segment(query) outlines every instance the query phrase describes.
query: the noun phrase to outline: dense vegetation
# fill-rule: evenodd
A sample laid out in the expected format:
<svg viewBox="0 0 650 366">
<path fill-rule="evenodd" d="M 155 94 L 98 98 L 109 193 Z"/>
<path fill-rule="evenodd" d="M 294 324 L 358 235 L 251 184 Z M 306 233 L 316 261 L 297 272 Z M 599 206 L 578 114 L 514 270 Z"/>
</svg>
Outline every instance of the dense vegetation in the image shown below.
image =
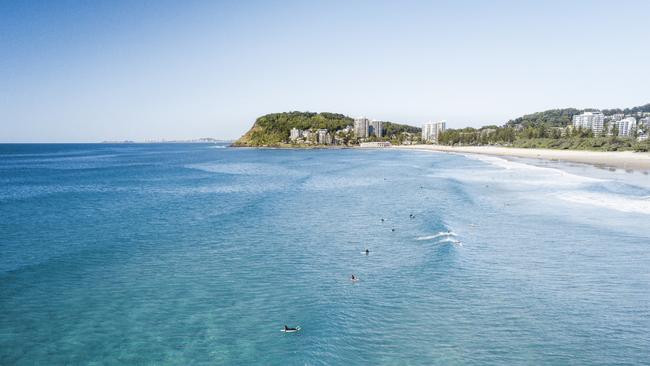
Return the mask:
<svg viewBox="0 0 650 366">
<path fill-rule="evenodd" d="M 439 143 L 445 145 L 495 145 L 528 148 L 571 149 L 582 150 L 615 151 L 628 150 L 650 152 L 650 140 L 638 141 L 632 137 L 604 136 L 594 136 L 591 130 L 581 129 L 564 129 L 557 127 L 548 127 L 543 124 L 536 127 L 515 128 L 507 125 L 503 127 L 490 126 L 479 129 L 470 128 L 458 129 L 448 129 L 439 136 Z"/>
<path fill-rule="evenodd" d="M 404 124 L 400 124 L 391 122 L 382 122 L 383 135 L 389 137 L 394 135 L 397 136 L 403 133 L 421 134 L 421 128 L 408 125 Z"/>
<path fill-rule="evenodd" d="M 268 114 L 260 117 L 256 120 L 252 128 L 247 133 L 234 143 L 235 146 L 277 146 L 286 143 L 292 128 L 296 128 L 301 130 L 308 129 L 327 129 L 331 132 L 341 129 L 353 124 L 353 119 L 344 115 L 340 114 L 324 112 L 320 113 L 292 111 L 294 112 L 288 112 Z"/>
<path fill-rule="evenodd" d="M 503 127 L 491 126 L 486 126 L 479 129 L 470 128 L 458 129 L 448 129 L 439 136 L 438 143 L 446 145 L 496 145 L 529 148 L 571 149 L 580 150 L 616 151 L 624 150 L 650 151 L 650 141 L 637 141 L 634 135 L 630 137 L 606 136 L 594 136 L 591 130 L 575 129 L 571 128 L 573 116 L 591 109 L 581 110 L 573 108 L 549 110 L 526 115 L 507 122 Z M 602 111 L 606 116 L 617 113 L 632 114 L 639 112 L 650 112 L 650 103 L 643 106 L 623 109 L 611 109 Z M 616 127 L 613 134 L 616 135 Z"/>
<path fill-rule="evenodd" d="M 520 117 L 509 121 L 505 124 L 508 126 L 521 125 L 525 127 L 544 125 L 551 127 L 564 127 L 571 124 L 573 116 L 580 114 L 584 111 L 573 108 L 566 108 L 564 109 L 555 109 L 542 112 L 538 112 Z"/>
<path fill-rule="evenodd" d="M 554 109 L 522 116 L 513 120 L 507 121 L 506 126 L 513 126 L 520 125 L 524 127 L 534 126 L 533 127 L 542 125 L 549 127 L 565 127 L 571 125 L 573 116 L 588 111 L 594 111 L 597 109 L 586 109 L 582 110 L 573 108 L 567 108 L 563 109 Z M 605 109 L 600 111 L 605 115 L 608 116 L 619 113 L 626 114 L 634 114 L 638 112 L 650 112 L 650 103 L 642 106 L 622 109 L 618 108 L 614 109 Z"/>
<path fill-rule="evenodd" d="M 621 108 L 614 109 L 607 109 L 601 111 L 606 115 L 610 115 L 619 113 L 626 114 L 633 114 L 639 112 L 650 112 L 650 103 L 649 103 L 642 106 L 639 106 L 630 108 L 620 109 Z"/>
<path fill-rule="evenodd" d="M 516 147 L 529 148 L 569 149 L 574 150 L 614 151 L 631 151 L 646 152 L 650 151 L 650 141 L 637 141 L 632 138 L 608 137 L 591 137 L 589 138 L 560 138 L 556 139 L 548 138 L 542 138 L 515 140 L 512 146 Z"/>
</svg>

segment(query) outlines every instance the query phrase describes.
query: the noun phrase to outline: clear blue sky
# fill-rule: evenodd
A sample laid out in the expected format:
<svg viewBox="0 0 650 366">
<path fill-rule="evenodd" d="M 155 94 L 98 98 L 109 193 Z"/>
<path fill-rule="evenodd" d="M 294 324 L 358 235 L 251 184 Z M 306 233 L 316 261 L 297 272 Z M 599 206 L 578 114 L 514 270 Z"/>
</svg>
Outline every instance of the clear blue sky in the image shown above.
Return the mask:
<svg viewBox="0 0 650 366">
<path fill-rule="evenodd" d="M 44 1 L 40 2 L 0 0 L 0 142 L 82 141 L 205 137 L 234 138 L 247 130 L 259 114 L 292 110 L 329 111 L 419 125 L 428 120 L 447 119 L 449 127 L 474 126 L 503 122 L 526 113 L 561 107 L 626 107 L 650 103 L 650 1 L 266 1 Z"/>
</svg>

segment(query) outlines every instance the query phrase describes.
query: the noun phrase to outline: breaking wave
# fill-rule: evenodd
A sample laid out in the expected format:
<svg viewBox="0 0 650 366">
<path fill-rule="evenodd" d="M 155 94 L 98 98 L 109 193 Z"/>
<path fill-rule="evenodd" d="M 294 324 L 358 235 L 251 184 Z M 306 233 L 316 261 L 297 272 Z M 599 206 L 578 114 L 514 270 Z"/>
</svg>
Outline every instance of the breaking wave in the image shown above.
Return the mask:
<svg viewBox="0 0 650 366">
<path fill-rule="evenodd" d="M 453 237 L 457 236 L 457 234 L 453 232 L 449 231 L 445 232 L 438 232 L 436 235 L 422 236 L 415 239 L 416 240 L 422 241 L 427 240 L 431 240 L 442 237 Z"/>
</svg>

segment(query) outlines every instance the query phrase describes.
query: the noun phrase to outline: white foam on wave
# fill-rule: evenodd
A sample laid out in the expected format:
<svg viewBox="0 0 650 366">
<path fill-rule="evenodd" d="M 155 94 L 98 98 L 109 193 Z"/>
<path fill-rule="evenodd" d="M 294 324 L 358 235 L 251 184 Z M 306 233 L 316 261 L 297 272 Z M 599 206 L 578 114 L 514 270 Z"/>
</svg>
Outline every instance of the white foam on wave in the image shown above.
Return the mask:
<svg viewBox="0 0 650 366">
<path fill-rule="evenodd" d="M 258 182 L 260 183 L 240 184 L 222 184 L 208 185 L 167 189 L 161 189 L 156 191 L 157 193 L 166 194 L 186 195 L 203 194 L 231 194 L 235 193 L 256 194 L 260 194 L 275 191 L 279 191 L 285 188 L 284 184 L 265 182 Z"/>
<path fill-rule="evenodd" d="M 592 178 L 570 173 L 557 168 L 543 167 L 504 159 L 499 157 L 473 154 L 463 154 L 468 158 L 481 161 L 504 169 L 508 171 L 534 173 L 533 178 L 542 178 L 544 184 L 548 184 L 549 181 L 555 181 L 561 183 L 585 183 L 604 182 L 604 179 Z M 534 181 L 527 179 L 528 182 L 535 183 Z"/>
<path fill-rule="evenodd" d="M 451 237 L 446 237 L 437 241 L 437 244 L 451 243 L 454 244 L 463 246 L 461 241 Z"/>
<path fill-rule="evenodd" d="M 442 237 L 444 236 L 445 237 L 456 236 L 458 235 L 452 232 L 438 232 L 437 234 L 433 235 L 419 237 L 414 240 L 417 240 L 422 241 L 426 240 L 430 240 Z"/>
<path fill-rule="evenodd" d="M 199 164 L 192 164 L 184 166 L 187 168 L 199 170 L 212 173 L 216 173 L 238 175 L 262 175 L 266 176 L 291 175 L 296 175 L 295 171 L 279 166 L 269 164 L 251 163 L 203 163 Z"/>
<path fill-rule="evenodd" d="M 134 190 L 132 188 L 120 187 L 115 187 L 107 185 L 94 185 L 49 185 L 45 186 L 31 185 L 14 186 L 0 192 L 0 201 L 25 199 L 34 197 L 73 193 L 103 193 L 122 192 Z"/>
<path fill-rule="evenodd" d="M 359 187 L 365 187 L 377 184 L 383 183 L 383 179 L 370 177 L 345 177 L 339 176 L 335 177 L 327 176 L 315 176 L 308 179 L 303 185 L 303 189 L 317 191 L 324 190 L 339 189 Z"/>
<path fill-rule="evenodd" d="M 626 197 L 621 195 L 590 192 L 575 191 L 577 192 L 558 193 L 555 196 L 565 201 L 575 203 L 605 208 L 622 212 L 644 214 L 650 215 L 650 197 Z"/>
</svg>

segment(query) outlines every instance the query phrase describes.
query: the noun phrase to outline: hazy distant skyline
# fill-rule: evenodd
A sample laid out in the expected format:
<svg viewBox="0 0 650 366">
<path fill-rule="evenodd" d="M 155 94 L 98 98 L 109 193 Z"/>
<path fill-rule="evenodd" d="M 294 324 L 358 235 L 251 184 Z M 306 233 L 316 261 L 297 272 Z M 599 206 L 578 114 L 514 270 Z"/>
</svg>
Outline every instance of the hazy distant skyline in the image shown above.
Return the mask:
<svg viewBox="0 0 650 366">
<path fill-rule="evenodd" d="M 319 112 L 326 111 L 419 125 L 429 120 L 446 120 L 450 128 L 501 123 L 527 113 L 563 107 L 594 108 L 630 107 L 650 103 L 649 1 L 546 1 L 537 3 L 514 1 L 398 1 L 257 2 L 169 1 L 99 2 L 64 1 L 40 2 L 0 1 L 0 142 L 92 142 L 106 140 L 187 139 L 203 137 L 237 138 L 262 114 L 294 110 Z"/>
</svg>

